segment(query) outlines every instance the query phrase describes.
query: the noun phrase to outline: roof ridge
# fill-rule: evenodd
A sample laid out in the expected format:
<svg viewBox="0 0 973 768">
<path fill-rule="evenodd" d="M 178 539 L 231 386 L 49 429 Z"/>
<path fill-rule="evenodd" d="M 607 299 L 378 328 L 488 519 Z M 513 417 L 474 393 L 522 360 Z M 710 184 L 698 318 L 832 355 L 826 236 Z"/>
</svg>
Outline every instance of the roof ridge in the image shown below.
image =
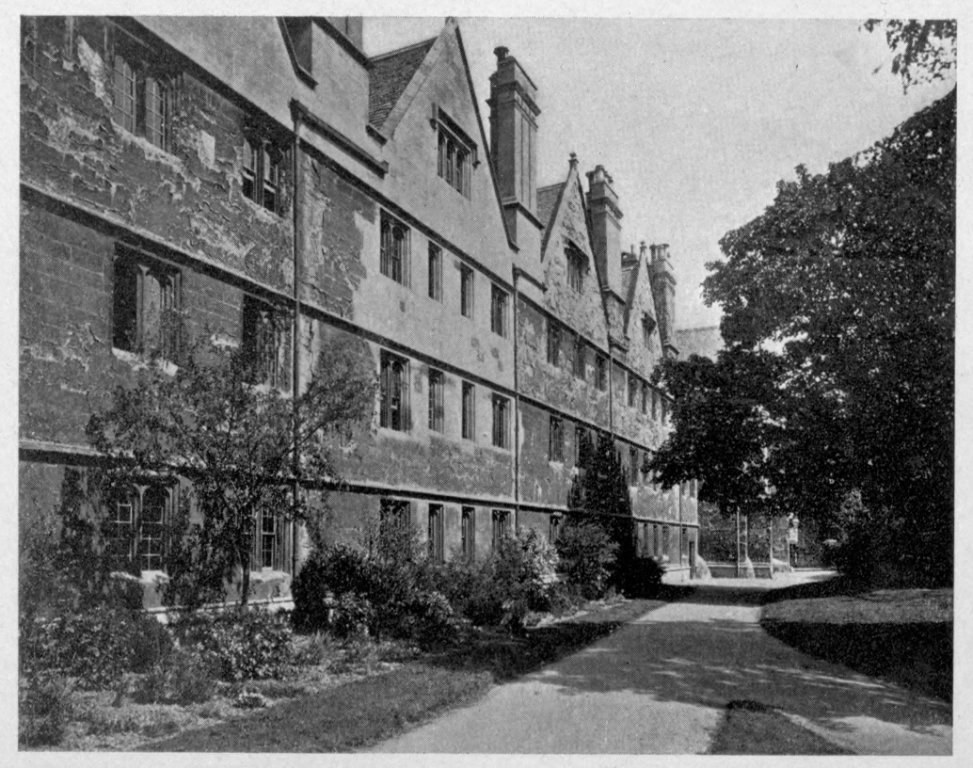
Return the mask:
<svg viewBox="0 0 973 768">
<path fill-rule="evenodd" d="M 438 39 L 438 35 L 433 37 L 386 52 L 374 55 L 368 59 L 370 63 L 397 55 L 412 51 L 426 45 L 431 45 Z"/>
</svg>

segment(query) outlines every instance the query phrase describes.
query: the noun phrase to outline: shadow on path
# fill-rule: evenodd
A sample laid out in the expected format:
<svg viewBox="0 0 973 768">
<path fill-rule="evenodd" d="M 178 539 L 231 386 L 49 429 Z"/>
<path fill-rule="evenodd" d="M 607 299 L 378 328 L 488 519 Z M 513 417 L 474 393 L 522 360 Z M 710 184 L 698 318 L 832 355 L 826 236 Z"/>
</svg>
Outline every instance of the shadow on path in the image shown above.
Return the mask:
<svg viewBox="0 0 973 768">
<path fill-rule="evenodd" d="M 767 587 L 711 587 L 703 585 L 685 599 L 628 626 L 598 644 L 532 676 L 569 696 L 590 692 L 626 691 L 650 696 L 656 700 L 720 707 L 735 699 L 752 699 L 813 721 L 831 721 L 841 718 L 867 717 L 919 731 L 929 726 L 951 724 L 950 704 L 871 678 L 839 665 L 808 656 L 767 635 L 758 625 L 759 607 Z"/>
</svg>

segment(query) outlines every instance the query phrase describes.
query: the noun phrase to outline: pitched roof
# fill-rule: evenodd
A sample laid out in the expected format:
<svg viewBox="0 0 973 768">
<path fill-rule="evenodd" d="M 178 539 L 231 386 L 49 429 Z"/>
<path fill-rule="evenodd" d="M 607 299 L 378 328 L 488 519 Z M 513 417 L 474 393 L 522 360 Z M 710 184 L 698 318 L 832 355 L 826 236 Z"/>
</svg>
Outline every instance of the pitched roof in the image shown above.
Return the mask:
<svg viewBox="0 0 973 768">
<path fill-rule="evenodd" d="M 370 78 L 369 91 L 369 122 L 376 127 L 382 126 L 436 40 L 432 38 L 397 50 L 376 56 L 370 59 L 369 74 Z"/>
<path fill-rule="evenodd" d="M 550 225 L 550 220 L 555 211 L 558 200 L 562 190 L 565 186 L 565 182 L 560 182 L 537 189 L 537 215 L 539 219 L 546 228 Z"/>
</svg>

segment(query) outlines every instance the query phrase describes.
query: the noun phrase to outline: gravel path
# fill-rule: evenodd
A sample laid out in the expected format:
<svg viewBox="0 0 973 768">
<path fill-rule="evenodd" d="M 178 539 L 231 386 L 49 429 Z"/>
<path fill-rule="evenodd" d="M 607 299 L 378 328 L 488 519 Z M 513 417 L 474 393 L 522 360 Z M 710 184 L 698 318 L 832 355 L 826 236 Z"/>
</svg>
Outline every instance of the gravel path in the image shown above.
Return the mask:
<svg viewBox="0 0 973 768">
<path fill-rule="evenodd" d="M 655 610 L 584 650 L 517 681 L 496 687 L 476 704 L 449 713 L 406 734 L 373 747 L 373 752 L 704 754 L 728 701 L 749 698 L 780 709 L 797 723 L 858 754 L 894 755 L 951 754 L 952 740 L 950 705 L 805 655 L 768 636 L 758 625 L 760 592 L 812 577 L 808 574 L 796 574 L 783 580 L 717 580 L 701 585 L 690 598 Z"/>
</svg>

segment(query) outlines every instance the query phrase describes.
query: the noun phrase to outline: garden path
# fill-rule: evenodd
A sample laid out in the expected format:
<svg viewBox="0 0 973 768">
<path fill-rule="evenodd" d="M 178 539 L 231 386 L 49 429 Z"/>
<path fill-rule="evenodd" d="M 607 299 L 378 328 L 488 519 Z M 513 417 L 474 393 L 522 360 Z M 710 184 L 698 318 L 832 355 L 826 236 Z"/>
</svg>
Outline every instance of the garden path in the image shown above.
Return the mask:
<svg viewBox="0 0 973 768">
<path fill-rule="evenodd" d="M 950 754 L 952 746 L 951 705 L 804 654 L 767 635 L 759 626 L 761 592 L 809 578 L 809 574 L 795 574 L 773 580 L 720 579 L 701 584 L 690 597 L 647 614 L 593 645 L 521 679 L 496 687 L 474 705 L 453 711 L 410 732 L 372 747 L 371 752 L 419 753 L 704 754 L 728 701 L 751 699 L 773 707 L 823 737 L 858 754 L 891 755 Z"/>
</svg>

